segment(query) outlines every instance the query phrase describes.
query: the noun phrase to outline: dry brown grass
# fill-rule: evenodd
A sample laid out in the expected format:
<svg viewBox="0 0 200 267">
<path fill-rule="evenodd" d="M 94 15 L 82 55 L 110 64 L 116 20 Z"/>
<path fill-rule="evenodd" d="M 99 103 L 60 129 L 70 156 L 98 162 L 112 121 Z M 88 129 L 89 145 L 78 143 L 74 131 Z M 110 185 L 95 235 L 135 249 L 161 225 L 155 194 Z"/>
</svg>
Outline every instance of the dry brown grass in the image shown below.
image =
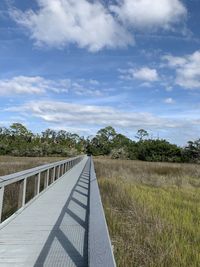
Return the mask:
<svg viewBox="0 0 200 267">
<path fill-rule="evenodd" d="M 96 171 L 99 182 L 101 194 L 114 249 L 117 265 L 122 267 L 143 266 L 151 266 L 160 267 L 169 266 L 178 267 L 199 266 L 200 260 L 200 175 L 200 166 L 193 164 L 149 163 L 147 162 L 103 159 L 95 159 L 95 165 Z"/>
<path fill-rule="evenodd" d="M 39 158 L 35 157 L 20 157 L 4 156 L 0 156 L 0 176 L 1 176 L 13 173 L 31 168 L 53 162 L 62 160 L 66 158 L 56 157 L 43 157 Z"/>
</svg>

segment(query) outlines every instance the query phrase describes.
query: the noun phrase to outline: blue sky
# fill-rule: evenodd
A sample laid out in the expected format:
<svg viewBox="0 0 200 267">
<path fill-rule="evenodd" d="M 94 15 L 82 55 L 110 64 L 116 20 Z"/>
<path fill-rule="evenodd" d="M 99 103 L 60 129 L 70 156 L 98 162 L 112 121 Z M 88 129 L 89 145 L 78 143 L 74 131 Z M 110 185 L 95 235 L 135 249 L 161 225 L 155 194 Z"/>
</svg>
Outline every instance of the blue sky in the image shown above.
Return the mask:
<svg viewBox="0 0 200 267">
<path fill-rule="evenodd" d="M 95 134 L 98 129 L 110 125 L 120 132 L 134 138 L 136 131 L 141 128 L 146 129 L 152 137 L 165 138 L 171 142 L 181 145 L 185 145 L 187 141 L 199 138 L 200 122 L 200 47 L 200 0 L 185 1 L 177 0 L 98 0 L 94 1 L 82 0 L 1 0 L 0 5 L 0 126 L 8 126 L 14 122 L 21 122 L 34 132 L 40 132 L 46 128 L 63 129 L 87 136 Z"/>
</svg>

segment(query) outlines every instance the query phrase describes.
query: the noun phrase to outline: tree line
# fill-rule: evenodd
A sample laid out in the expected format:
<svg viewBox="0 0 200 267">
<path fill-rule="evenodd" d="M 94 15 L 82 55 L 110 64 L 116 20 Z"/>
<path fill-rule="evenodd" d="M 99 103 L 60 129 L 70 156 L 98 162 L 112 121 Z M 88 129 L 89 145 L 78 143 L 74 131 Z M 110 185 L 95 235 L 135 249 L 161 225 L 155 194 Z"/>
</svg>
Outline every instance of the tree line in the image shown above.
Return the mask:
<svg viewBox="0 0 200 267">
<path fill-rule="evenodd" d="M 110 126 L 100 129 L 94 137 L 85 137 L 62 130 L 56 131 L 51 129 L 47 129 L 41 133 L 35 134 L 28 129 L 23 125 L 19 123 L 14 123 L 9 127 L 0 127 L 0 155 L 27 156 L 34 156 L 38 157 L 45 156 L 61 156 L 66 157 L 84 153 L 91 154 L 95 156 L 109 156 L 115 159 L 125 159 L 149 161 L 174 162 L 199 162 L 200 156 L 200 139 L 193 141 L 189 141 L 185 147 L 180 147 L 163 139 L 154 139 L 150 138 L 148 132 L 143 129 L 138 129 L 136 136 L 137 142 L 131 139 L 122 134 L 116 132 L 114 128 Z"/>
</svg>

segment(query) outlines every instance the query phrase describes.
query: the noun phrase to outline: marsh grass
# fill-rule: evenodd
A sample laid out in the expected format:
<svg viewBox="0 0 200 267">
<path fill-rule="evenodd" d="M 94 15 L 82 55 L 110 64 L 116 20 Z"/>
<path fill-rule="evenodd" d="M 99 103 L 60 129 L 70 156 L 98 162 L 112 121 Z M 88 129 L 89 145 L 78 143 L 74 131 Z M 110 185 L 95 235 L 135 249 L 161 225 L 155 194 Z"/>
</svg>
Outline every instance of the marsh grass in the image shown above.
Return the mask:
<svg viewBox="0 0 200 267">
<path fill-rule="evenodd" d="M 95 166 L 108 225 L 114 247 L 114 252 L 117 263 L 117 266 L 126 267 L 138 266 L 173 267 L 200 266 L 200 165 L 190 164 L 153 163 L 134 161 L 126 161 L 102 159 L 95 159 Z"/>
<path fill-rule="evenodd" d="M 4 156 L 0 156 L 0 176 L 1 176 L 13 173 L 31 168 L 49 163 L 59 161 L 67 158 L 55 157 L 22 157 Z"/>
<path fill-rule="evenodd" d="M 60 161 L 61 160 L 65 158 L 55 157 L 44 157 L 40 158 L 32 157 L 18 157 L 4 156 L 0 156 L 0 176 L 1 176 L 13 173 L 31 168 L 42 165 L 52 162 Z M 2 220 L 6 219 L 16 211 L 17 211 L 18 207 L 19 193 L 19 182 L 16 182 L 16 183 L 9 185 L 5 187 L 4 198 L 3 209 Z M 35 177 L 31 177 L 27 180 L 26 199 L 26 203 L 32 199 L 34 195 L 34 189 Z M 44 181 L 45 173 L 44 171 L 41 175 L 40 191 L 44 190 Z"/>
</svg>

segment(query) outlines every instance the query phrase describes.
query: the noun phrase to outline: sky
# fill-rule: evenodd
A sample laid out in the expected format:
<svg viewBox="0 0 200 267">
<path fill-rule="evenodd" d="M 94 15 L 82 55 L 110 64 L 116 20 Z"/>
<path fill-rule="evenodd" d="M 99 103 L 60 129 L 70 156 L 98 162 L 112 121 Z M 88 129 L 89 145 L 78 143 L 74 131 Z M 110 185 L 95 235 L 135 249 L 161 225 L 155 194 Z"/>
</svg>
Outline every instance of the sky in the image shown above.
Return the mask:
<svg viewBox="0 0 200 267">
<path fill-rule="evenodd" d="M 22 123 L 36 134 L 48 128 L 57 130 L 61 129 L 87 136 L 92 136 L 101 128 L 111 125 L 119 132 L 133 139 L 138 129 L 142 128 L 148 131 L 152 138 L 162 138 L 182 146 L 186 145 L 187 141 L 200 138 L 200 11 L 200 0 L 194 0 L 64 0 L 1 0 L 0 5 L 0 126 L 7 127 L 15 122 Z"/>
</svg>

